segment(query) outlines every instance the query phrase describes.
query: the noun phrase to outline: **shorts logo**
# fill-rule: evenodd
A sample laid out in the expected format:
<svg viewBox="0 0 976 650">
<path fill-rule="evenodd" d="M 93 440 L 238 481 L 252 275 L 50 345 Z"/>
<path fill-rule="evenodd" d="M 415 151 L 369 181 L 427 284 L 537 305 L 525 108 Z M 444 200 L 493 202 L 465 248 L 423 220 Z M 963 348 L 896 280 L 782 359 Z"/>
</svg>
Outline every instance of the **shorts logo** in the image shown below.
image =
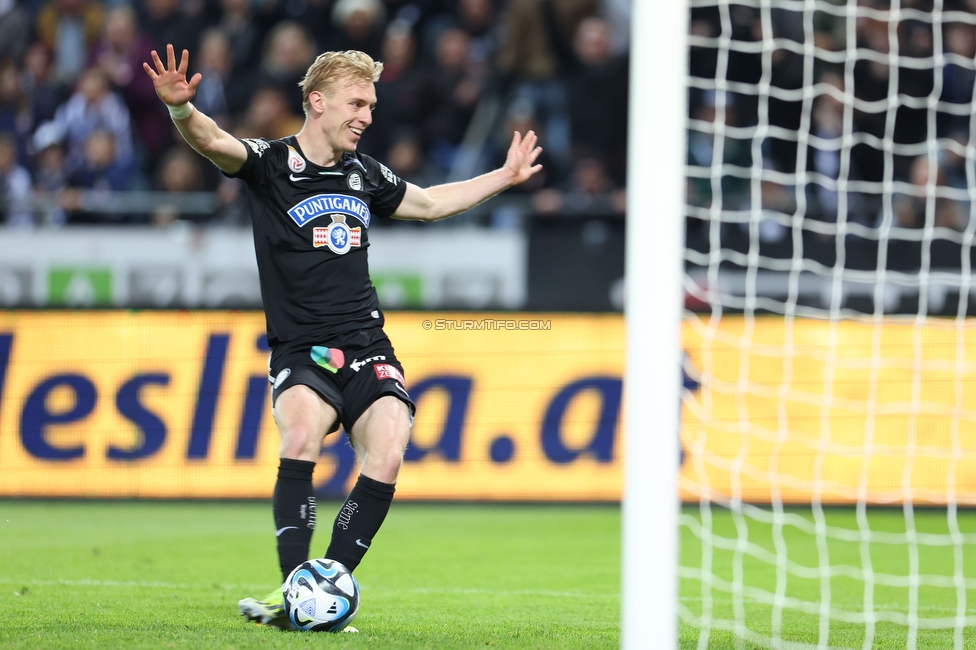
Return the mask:
<svg viewBox="0 0 976 650">
<path fill-rule="evenodd" d="M 361 191 L 363 187 L 362 176 L 357 172 L 352 172 L 347 178 L 347 183 L 350 189 L 357 191 Z"/>
<path fill-rule="evenodd" d="M 385 361 L 386 359 L 385 355 L 377 355 L 365 359 L 361 361 L 359 359 L 355 359 L 350 365 L 350 367 L 353 371 L 357 372 L 364 366 L 372 362 L 377 361 Z"/>
<path fill-rule="evenodd" d="M 377 364 L 373 366 L 378 380 L 393 379 L 402 384 L 405 383 L 403 375 L 396 367 L 389 364 Z"/>
<path fill-rule="evenodd" d="M 361 245 L 361 227 L 349 228 L 343 215 L 332 215 L 333 223 L 326 227 L 313 227 L 313 247 L 318 248 L 326 246 L 335 253 L 341 255 L 347 253 L 350 249 Z"/>
<path fill-rule="evenodd" d="M 281 371 L 277 376 L 273 378 L 268 377 L 272 380 L 273 388 L 276 389 L 290 376 L 291 372 L 290 368 L 286 368 Z"/>
<path fill-rule="evenodd" d="M 306 162 L 296 150 L 292 147 L 288 146 L 289 153 L 288 158 L 288 167 L 293 172 L 303 172 L 306 168 Z"/>
<path fill-rule="evenodd" d="M 310 355 L 313 361 L 319 366 L 333 373 L 337 373 L 339 369 L 344 366 L 344 355 L 341 350 L 334 348 L 330 348 L 323 346 L 313 346 L 310 351 Z"/>
</svg>

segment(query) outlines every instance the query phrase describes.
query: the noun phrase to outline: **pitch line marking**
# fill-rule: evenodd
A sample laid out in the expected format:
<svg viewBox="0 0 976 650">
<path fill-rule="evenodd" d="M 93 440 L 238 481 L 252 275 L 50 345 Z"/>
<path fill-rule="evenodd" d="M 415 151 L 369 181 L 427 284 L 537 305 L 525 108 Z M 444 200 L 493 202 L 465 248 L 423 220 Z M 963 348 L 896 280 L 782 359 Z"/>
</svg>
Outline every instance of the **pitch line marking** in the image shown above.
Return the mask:
<svg viewBox="0 0 976 650">
<path fill-rule="evenodd" d="M 212 583 L 208 584 L 198 583 L 194 584 L 138 581 L 99 580 L 93 579 L 67 580 L 14 580 L 0 577 L 0 584 L 81 587 L 144 587 L 181 590 L 216 586 L 228 590 L 250 590 L 264 588 L 268 585 L 247 584 L 241 585 Z M 620 594 L 597 594 L 581 592 L 567 592 L 544 590 L 500 590 L 465 588 L 427 588 L 397 589 L 384 587 L 376 591 L 409 592 L 423 594 L 493 595 L 508 596 L 536 596 L 560 598 L 583 598 L 620 599 Z M 373 590 L 368 586 L 364 586 L 364 590 Z"/>
</svg>

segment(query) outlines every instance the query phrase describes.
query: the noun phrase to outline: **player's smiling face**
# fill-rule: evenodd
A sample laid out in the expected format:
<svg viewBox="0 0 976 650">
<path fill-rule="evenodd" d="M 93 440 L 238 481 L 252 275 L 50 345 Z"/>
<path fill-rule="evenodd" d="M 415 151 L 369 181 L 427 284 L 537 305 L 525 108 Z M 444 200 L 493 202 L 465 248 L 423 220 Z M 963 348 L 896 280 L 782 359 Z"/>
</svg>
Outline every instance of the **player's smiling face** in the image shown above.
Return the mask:
<svg viewBox="0 0 976 650">
<path fill-rule="evenodd" d="M 332 96 L 323 95 L 324 107 L 321 123 L 327 144 L 336 152 L 348 152 L 355 151 L 364 131 L 372 122 L 372 111 L 376 104 L 376 93 L 373 83 L 344 82 L 340 79 Z"/>
</svg>

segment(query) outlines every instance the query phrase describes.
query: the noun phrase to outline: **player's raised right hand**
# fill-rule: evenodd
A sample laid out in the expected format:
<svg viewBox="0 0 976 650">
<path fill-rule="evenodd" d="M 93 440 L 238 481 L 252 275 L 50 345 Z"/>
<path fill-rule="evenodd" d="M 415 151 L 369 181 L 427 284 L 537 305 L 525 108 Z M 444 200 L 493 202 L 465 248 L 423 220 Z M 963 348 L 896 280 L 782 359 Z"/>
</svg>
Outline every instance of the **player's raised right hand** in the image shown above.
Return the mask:
<svg viewBox="0 0 976 650">
<path fill-rule="evenodd" d="M 166 104 L 170 106 L 177 106 L 185 104 L 192 99 L 202 78 L 200 73 L 195 74 L 187 83 L 186 74 L 188 66 L 188 51 L 184 48 L 179 66 L 176 65 L 174 46 L 167 44 L 167 64 L 164 66 L 155 49 L 151 53 L 155 70 L 147 62 L 143 62 L 143 68 L 152 80 L 158 97 Z"/>
</svg>

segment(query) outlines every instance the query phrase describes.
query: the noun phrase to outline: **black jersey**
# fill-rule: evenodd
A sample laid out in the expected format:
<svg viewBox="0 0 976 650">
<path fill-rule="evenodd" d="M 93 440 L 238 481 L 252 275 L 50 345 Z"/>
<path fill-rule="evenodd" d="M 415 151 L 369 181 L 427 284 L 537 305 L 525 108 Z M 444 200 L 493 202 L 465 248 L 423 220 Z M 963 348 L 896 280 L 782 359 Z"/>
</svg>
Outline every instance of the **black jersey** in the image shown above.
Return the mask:
<svg viewBox="0 0 976 650">
<path fill-rule="evenodd" d="M 366 155 L 345 152 L 336 166 L 322 168 L 306 160 L 294 135 L 280 140 L 242 139 L 247 149 L 247 160 L 234 176 L 246 181 L 269 342 L 273 345 L 283 342 L 313 342 L 340 333 L 384 324 L 377 297 L 368 272 L 368 229 L 372 219 L 389 217 L 399 206 L 407 186 L 386 167 Z"/>
</svg>

